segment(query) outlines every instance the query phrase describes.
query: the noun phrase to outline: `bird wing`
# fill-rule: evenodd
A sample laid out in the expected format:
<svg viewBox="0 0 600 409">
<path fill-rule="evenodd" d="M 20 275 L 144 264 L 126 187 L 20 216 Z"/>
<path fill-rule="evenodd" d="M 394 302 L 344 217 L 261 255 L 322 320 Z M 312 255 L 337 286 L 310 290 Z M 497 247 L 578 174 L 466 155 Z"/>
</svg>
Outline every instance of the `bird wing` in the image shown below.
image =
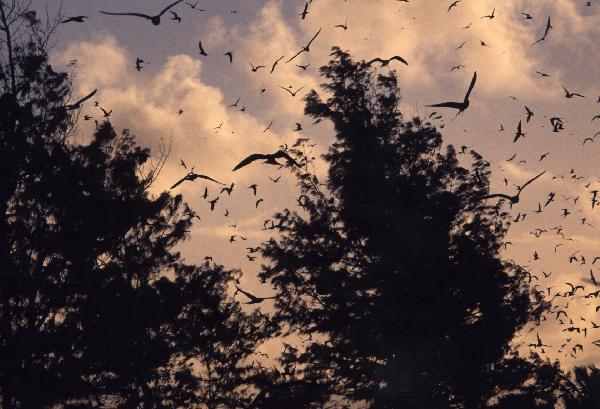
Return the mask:
<svg viewBox="0 0 600 409">
<path fill-rule="evenodd" d="M 292 91 L 291 91 L 287 88 L 280 86 L 279 87 L 283 89 L 292 95 L 293 95 Z"/>
<path fill-rule="evenodd" d="M 394 56 L 389 59 L 391 60 L 396 60 L 401 62 L 405 64 L 406 65 L 408 65 L 407 61 L 403 58 L 399 56 Z"/>
<path fill-rule="evenodd" d="M 72 104 L 70 104 L 65 106 L 64 109 L 71 110 L 79 108 L 79 107 L 81 104 L 82 103 L 90 98 L 96 94 L 97 90 L 98 89 L 96 89 L 86 96 L 82 98 L 78 101 Z"/>
<path fill-rule="evenodd" d="M 110 12 L 100 11 L 100 13 L 108 15 L 117 15 L 132 16 L 136 16 L 148 19 L 152 19 L 152 17 L 145 14 L 139 13 L 126 13 Z"/>
<path fill-rule="evenodd" d="M 221 185 L 225 185 L 224 184 L 208 176 L 201 174 L 194 174 L 196 178 L 199 178 L 208 180 L 216 183 Z"/>
<path fill-rule="evenodd" d="M 274 62 L 271 69 L 271 74 L 274 71 L 275 67 L 278 63 L 280 60 L 284 58 L 284 56 L 282 56 Z"/>
<path fill-rule="evenodd" d="M 522 185 L 519 189 L 519 193 L 528 185 L 543 175 L 547 171 L 543 171 Z"/>
<path fill-rule="evenodd" d="M 463 106 L 464 108 L 464 103 L 462 102 L 446 102 L 442 103 L 435 104 L 429 105 L 425 105 L 428 107 L 444 107 L 449 108 L 462 109 Z"/>
<path fill-rule="evenodd" d="M 465 96 L 464 101 L 467 102 L 471 93 L 473 89 L 477 78 L 477 74 L 476 71 L 475 71 L 472 79 L 468 90 Z"/>
<path fill-rule="evenodd" d="M 288 63 L 298 56 L 300 54 L 306 50 L 303 47 L 301 50 L 288 60 L 285 62 Z"/>
<path fill-rule="evenodd" d="M 158 16 L 160 17 L 161 16 L 167 11 L 171 8 L 179 3 L 184 0 L 178 0 L 169 5 L 164 9 L 162 10 Z"/>
<path fill-rule="evenodd" d="M 89 99 L 96 94 L 97 90 L 98 89 L 94 89 L 92 92 L 78 101 L 77 104 L 80 104 L 85 101 Z"/>
<path fill-rule="evenodd" d="M 174 189 L 175 188 L 185 181 L 188 180 L 188 175 L 185 176 L 170 187 L 170 189 Z"/>
<path fill-rule="evenodd" d="M 309 48 L 312 43 L 320 33 L 322 29 L 321 27 L 317 32 L 311 39 L 308 43 L 305 48 Z"/>
<path fill-rule="evenodd" d="M 375 58 L 365 63 L 368 65 L 371 65 L 372 63 L 377 62 L 383 63 L 384 62 L 381 58 L 377 57 L 378 58 Z"/>
<path fill-rule="evenodd" d="M 249 298 L 250 300 L 255 301 L 259 301 L 258 297 L 254 296 L 254 295 L 247 292 L 243 290 L 236 285 L 237 286 L 235 286 L 237 290 Z"/>
<path fill-rule="evenodd" d="M 274 155 L 273 154 L 274 158 L 286 158 L 289 163 L 293 163 L 296 166 L 300 167 L 300 165 L 286 152 L 282 150 L 278 150 Z"/>
<path fill-rule="evenodd" d="M 244 159 L 235 166 L 232 171 L 235 171 L 245 166 L 246 166 L 254 161 L 262 159 L 267 159 L 268 157 L 267 155 L 255 153 L 250 155 Z"/>
</svg>

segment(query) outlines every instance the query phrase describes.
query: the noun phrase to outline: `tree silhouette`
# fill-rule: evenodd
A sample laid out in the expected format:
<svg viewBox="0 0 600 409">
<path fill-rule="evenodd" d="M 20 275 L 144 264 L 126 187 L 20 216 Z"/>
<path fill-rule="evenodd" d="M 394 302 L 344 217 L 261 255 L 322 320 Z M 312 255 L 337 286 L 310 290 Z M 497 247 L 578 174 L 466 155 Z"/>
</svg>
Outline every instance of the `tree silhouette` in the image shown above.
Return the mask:
<svg viewBox="0 0 600 409">
<path fill-rule="evenodd" d="M 45 31 L 38 20 L 17 2 L 0 2 L 0 13 L 2 66 L 0 72 L 0 398 L 2 408 L 64 408 L 119 407 L 148 408 L 240 406 L 250 401 L 256 370 L 249 360 L 262 339 L 277 328 L 258 314 L 246 315 L 225 290 L 237 280 L 236 273 L 214 265 L 187 265 L 175 248 L 186 236 L 195 214 L 182 200 L 167 193 L 151 194 L 150 189 L 165 159 L 166 152 L 155 161 L 148 150 L 136 145 L 134 137 L 126 130 L 118 136 L 109 122 L 100 124 L 88 145 L 75 144 L 69 137 L 77 111 L 68 108 L 71 90 L 68 75 L 54 71 L 48 62 Z"/>
<path fill-rule="evenodd" d="M 600 407 L 600 370 L 593 365 L 588 367 L 580 366 L 574 368 L 571 382 L 568 382 L 568 386 L 566 392 L 563 396 L 564 404 L 564 409 L 588 409 Z"/>
<path fill-rule="evenodd" d="M 442 147 L 442 137 L 435 128 L 417 118 L 405 122 L 397 107 L 400 99 L 395 72 L 376 75 L 368 64 L 353 62 L 348 54 L 334 47 L 332 61 L 321 70 L 328 99 L 324 102 L 314 90 L 307 95 L 305 113 L 319 120 L 329 119 L 335 127 L 336 139 L 324 157 L 329 166 L 326 182 L 322 184 L 310 169 L 311 163 L 301 141 L 292 151 L 305 166 L 297 171 L 303 212 L 285 212 L 278 217 L 282 238 L 272 238 L 263 249 L 263 255 L 271 260 L 260 277 L 279 289 L 275 318 L 288 326 L 290 332 L 309 338 L 296 354 L 281 358 L 283 364 L 296 366 L 296 380 L 307 379 L 316 387 L 328 386 L 327 393 L 362 402 L 372 408 L 478 408 L 512 384 L 501 371 L 513 334 L 545 309 L 539 294 L 530 292 L 523 268 L 498 256 L 507 227 L 506 214 L 498 207 L 486 206 L 476 199 L 488 191 L 490 168 L 478 153 L 471 151 L 471 169 L 463 168 L 452 145 Z"/>
</svg>

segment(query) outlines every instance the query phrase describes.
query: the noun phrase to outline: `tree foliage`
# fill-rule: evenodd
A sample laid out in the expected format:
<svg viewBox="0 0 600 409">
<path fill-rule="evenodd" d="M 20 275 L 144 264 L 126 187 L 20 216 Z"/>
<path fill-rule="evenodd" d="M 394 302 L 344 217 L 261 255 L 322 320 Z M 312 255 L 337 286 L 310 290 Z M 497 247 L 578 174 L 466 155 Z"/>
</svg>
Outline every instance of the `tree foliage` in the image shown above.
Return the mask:
<svg viewBox="0 0 600 409">
<path fill-rule="evenodd" d="M 452 144 L 444 148 L 441 134 L 433 127 L 417 118 L 405 121 L 398 109 L 400 98 L 395 73 L 376 75 L 368 64 L 353 62 L 348 54 L 334 48 L 332 61 L 321 70 L 326 101 L 313 90 L 306 98 L 306 115 L 333 122 L 337 139 L 324 157 L 329 167 L 325 184 L 306 168 L 298 171 L 303 211 L 281 214 L 282 238 L 272 238 L 263 249 L 270 262 L 261 277 L 279 288 L 276 317 L 295 333 L 313 338 L 291 359 L 298 367 L 298 378 L 312 379 L 312 384 L 328 384 L 330 393 L 345 396 L 374 408 L 408 408 L 479 407 L 497 393 L 501 377 L 496 369 L 510 350 L 512 336 L 544 308 L 540 299 L 530 292 L 522 267 L 500 258 L 499 251 L 508 228 L 506 214 L 498 207 L 485 206 L 476 198 L 488 192 L 490 169 L 482 157 L 472 150 L 470 169 L 463 167 Z"/>
<path fill-rule="evenodd" d="M 249 358 L 272 329 L 259 314 L 247 315 L 227 294 L 227 287 L 237 279 L 237 273 L 215 265 L 189 265 L 175 248 L 187 235 L 195 215 L 180 196 L 149 192 L 165 156 L 153 164 L 150 151 L 136 145 L 134 137 L 126 130 L 118 136 L 108 121 L 99 126 L 88 145 L 74 144 L 69 137 L 77 112 L 66 108 L 72 87 L 66 74 L 55 71 L 49 63 L 38 20 L 19 7 L 19 2 L 0 2 L 0 18 L 3 29 L 0 78 L 0 400 L 3 408 L 99 407 L 196 408 L 239 407 L 251 398 L 254 370 Z"/>
</svg>

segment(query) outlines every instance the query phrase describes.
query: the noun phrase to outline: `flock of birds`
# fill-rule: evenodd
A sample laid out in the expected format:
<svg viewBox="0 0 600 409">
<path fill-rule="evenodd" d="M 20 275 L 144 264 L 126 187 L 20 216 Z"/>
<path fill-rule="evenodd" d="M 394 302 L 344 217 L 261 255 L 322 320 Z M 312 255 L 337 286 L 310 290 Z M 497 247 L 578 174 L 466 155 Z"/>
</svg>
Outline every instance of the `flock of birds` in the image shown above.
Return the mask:
<svg viewBox="0 0 600 409">
<path fill-rule="evenodd" d="M 589 255 L 581 248 L 565 256 L 565 261 L 570 265 L 576 264 L 589 270 L 584 277 L 580 275 L 564 282 L 564 275 L 545 271 L 537 273 L 533 264 L 528 265 L 530 272 L 528 278 L 534 291 L 544 295 L 546 299 L 552 301 L 552 308 L 540 318 L 536 325 L 552 321 L 562 335 L 558 344 L 552 345 L 543 342 L 538 332 L 535 342 L 530 343 L 529 347 L 543 353 L 553 352 L 569 357 L 575 357 L 584 349 L 585 341 L 590 340 L 591 344 L 600 347 L 600 324 L 572 310 L 590 307 L 600 312 L 600 283 L 596 279 L 596 262 L 600 268 L 600 249 L 598 255 Z M 558 205 L 563 223 L 555 226 L 534 226 L 531 232 L 534 247 L 541 236 L 550 239 L 554 246 L 553 254 L 560 256 L 561 247 L 576 246 L 574 234 L 568 236 L 566 223 L 576 217 L 580 217 L 576 224 L 581 229 L 594 227 L 584 215 L 584 206 L 592 210 L 600 205 L 600 189 L 595 187 L 600 181 L 581 175 L 573 168 L 561 174 L 553 174 L 552 180 L 560 180 L 586 192 L 587 198 L 577 195 L 567 196 L 551 190 L 531 212 L 520 207 L 517 215 L 512 215 L 511 224 L 524 223 L 528 215 L 549 212 Z M 215 211 L 220 198 L 225 192 L 229 197 L 236 188 L 234 183 L 227 185 L 208 175 L 196 172 L 193 167 L 189 169 L 184 161 L 180 160 L 181 166 L 188 172 L 172 185 L 170 189 L 175 189 L 184 183 L 206 182 L 217 186 L 218 194 L 214 198 L 209 195 L 209 188 L 205 185 L 202 197 L 210 207 L 211 212 Z M 281 167 L 286 164 L 300 168 L 305 164 L 297 162 L 288 152 L 286 145 L 272 153 L 255 153 L 243 159 L 233 168 L 234 172 L 260 161 L 264 164 Z M 156 15 L 134 12 L 100 11 L 103 15 L 142 18 L 157 26 L 161 24 L 161 20 L 167 13 L 171 20 L 179 23 L 183 17 L 174 8 L 183 3 L 193 10 L 202 12 L 197 3 L 178 0 L 168 5 Z M 520 203 L 526 187 L 549 173 L 545 169 L 516 188 L 516 193 L 492 193 L 479 198 L 482 202 L 489 203 L 499 209 L 502 203 L 509 204 L 511 208 Z M 319 29 L 297 52 L 287 58 L 283 55 L 275 57 L 272 64 L 264 65 L 249 63 L 249 70 L 254 73 L 262 69 L 273 73 L 279 65 L 294 62 L 298 57 L 309 52 L 323 30 Z M 456 111 L 453 121 L 471 106 L 470 96 L 476 85 L 478 74 L 474 71 L 463 100 L 430 104 L 425 106 L 437 109 L 448 109 Z M 535 116 L 534 110 L 528 106 L 524 106 L 523 116 L 516 125 L 513 140 L 515 144 L 526 136 L 525 128 Z M 552 16 L 544 16 L 545 23 L 541 33 L 530 46 L 534 48 L 552 40 Z M 389 66 L 393 61 L 405 65 L 409 64 L 404 57 L 397 55 L 389 58 L 377 57 L 363 63 L 369 65 Z M 236 286 L 235 296 L 240 292 L 248 299 L 247 304 L 258 304 L 275 297 L 259 297 Z M 559 133 L 565 129 L 566 120 L 561 117 L 549 117 L 551 132 Z M 97 94 L 96 89 L 78 101 L 64 107 L 69 110 L 80 109 L 83 103 Z M 246 188 L 251 190 L 257 209 L 264 200 L 259 194 L 259 185 L 255 183 Z M 302 21 L 310 15 L 313 0 L 305 1 L 299 16 Z M 563 86 L 565 99 L 586 98 L 582 93 L 572 91 Z M 256 260 L 260 247 L 247 247 L 246 258 L 250 261 Z M 444 128 L 443 115 L 434 110 L 428 115 L 428 120 L 441 120 L 437 127 Z M 454 0 L 448 5 L 446 13 L 457 13 L 463 0 Z M 294 88 L 277 85 L 292 97 L 296 97 L 305 87 Z M 89 16 L 73 16 L 65 19 L 63 23 L 83 23 Z M 262 230 L 276 230 L 282 226 L 265 219 Z M 479 18 L 491 20 L 502 18 L 494 9 Z M 224 55 L 226 63 L 233 64 L 235 57 L 233 51 L 227 51 Z M 542 253 L 535 250 L 529 264 L 542 260 Z M 200 57 L 209 56 L 201 41 L 197 42 Z M 346 20 L 332 28 L 346 31 L 350 29 Z M 145 61 L 138 56 L 134 69 L 142 71 Z M 245 111 L 239 98 L 228 107 Z M 238 234 L 230 236 L 229 242 L 233 244 L 238 238 L 246 242 L 247 237 Z M 581 144 L 594 143 L 599 131 L 592 136 L 585 138 Z M 534 16 L 525 10 L 521 14 L 524 20 L 533 20 Z M 536 69 L 535 74 L 544 79 L 552 75 Z M 550 152 L 540 153 L 538 164 L 542 162 L 549 156 Z M 307 64 L 293 64 L 305 72 L 311 65 Z M 458 71 L 466 67 L 462 63 L 452 67 L 450 71 Z M 109 118 L 111 111 L 107 111 L 96 103 L 103 113 L 103 118 Z M 292 131 L 302 132 L 302 124 L 297 123 Z M 303 196 L 297 198 L 297 205 L 303 208 Z M 517 152 L 505 161 L 517 161 Z M 280 177 L 269 177 L 272 183 L 279 183 Z M 507 240 L 503 245 L 506 250 L 514 243 Z M 460 153 L 466 153 L 470 147 L 462 146 Z M 480 47 L 490 47 L 484 41 L 480 40 Z M 222 123 L 214 128 L 217 133 L 223 127 Z M 518 165 L 526 165 L 526 160 L 519 159 Z M 600 114 L 591 118 L 592 123 L 600 118 Z M 262 131 L 269 132 L 273 121 Z M 507 189 L 510 181 L 504 177 L 504 184 Z M 504 132 L 504 126 L 501 122 L 498 132 Z M 584 7 L 592 7 L 592 2 L 585 2 Z M 472 22 L 461 29 L 471 29 Z M 92 116 L 86 115 L 83 120 L 91 120 Z M 466 42 L 462 42 L 456 49 L 462 48 Z M 408 4 L 411 0 L 397 0 Z M 229 217 L 229 210 L 225 209 L 225 216 Z M 204 259 L 208 262 L 213 258 L 208 256 Z M 510 96 L 514 101 L 518 101 L 518 97 Z M 182 115 L 184 111 L 180 109 L 177 115 Z M 236 222 L 228 227 L 236 228 Z M 599 98 L 594 103 L 600 103 Z"/>
</svg>

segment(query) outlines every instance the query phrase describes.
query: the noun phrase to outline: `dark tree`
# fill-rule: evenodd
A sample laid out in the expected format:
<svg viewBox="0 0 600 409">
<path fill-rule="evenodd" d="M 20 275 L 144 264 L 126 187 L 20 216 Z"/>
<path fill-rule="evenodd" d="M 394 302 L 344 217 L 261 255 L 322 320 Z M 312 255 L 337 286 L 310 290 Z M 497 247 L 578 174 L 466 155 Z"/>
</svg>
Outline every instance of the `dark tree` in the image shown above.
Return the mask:
<svg viewBox="0 0 600 409">
<path fill-rule="evenodd" d="M 68 138 L 78 110 L 64 108 L 73 100 L 68 76 L 50 67 L 46 51 L 47 34 L 36 17 L 14 1 L 0 1 L 0 401 L 3 408 L 110 407 L 138 408 L 207 407 L 239 407 L 250 401 L 256 368 L 250 363 L 253 351 L 274 327 L 257 314 L 247 315 L 225 291 L 236 279 L 236 273 L 214 265 L 195 266 L 186 264 L 174 247 L 186 237 L 195 214 L 177 195 L 149 193 L 166 156 L 153 160 L 149 150 L 139 147 L 127 130 L 118 136 L 107 121 L 99 127 L 88 145 L 76 145 Z"/>
<path fill-rule="evenodd" d="M 417 118 L 406 122 L 397 108 L 400 99 L 395 72 L 377 76 L 368 64 L 352 62 L 348 54 L 334 48 L 332 62 L 321 68 L 327 100 L 323 101 L 314 90 L 306 96 L 306 115 L 333 122 L 337 138 L 324 158 L 329 167 L 325 184 L 309 171 L 310 162 L 301 144 L 292 150 L 306 164 L 298 173 L 303 211 L 279 214 L 282 237 L 268 241 L 262 252 L 271 261 L 260 277 L 279 289 L 275 318 L 306 340 L 296 354 L 281 358 L 283 364 L 296 366 L 296 380 L 307 379 L 307 384 L 321 389 L 326 384 L 328 393 L 365 403 L 370 408 L 480 408 L 506 386 L 512 386 L 501 371 L 514 334 L 545 308 L 539 295 L 530 292 L 523 268 L 499 256 L 509 221 L 499 205 L 490 207 L 476 198 L 488 192 L 490 167 L 476 152 L 470 151 L 470 169 L 463 167 L 452 145 L 443 148 L 442 137 L 435 128 Z M 321 395 L 313 404 L 323 403 L 328 397 Z"/>
<path fill-rule="evenodd" d="M 563 396 L 564 404 L 564 409 L 590 409 L 600 407 L 600 369 L 592 365 L 589 367 L 574 367 L 571 378 L 574 378 L 567 383 L 566 391 Z"/>
</svg>

